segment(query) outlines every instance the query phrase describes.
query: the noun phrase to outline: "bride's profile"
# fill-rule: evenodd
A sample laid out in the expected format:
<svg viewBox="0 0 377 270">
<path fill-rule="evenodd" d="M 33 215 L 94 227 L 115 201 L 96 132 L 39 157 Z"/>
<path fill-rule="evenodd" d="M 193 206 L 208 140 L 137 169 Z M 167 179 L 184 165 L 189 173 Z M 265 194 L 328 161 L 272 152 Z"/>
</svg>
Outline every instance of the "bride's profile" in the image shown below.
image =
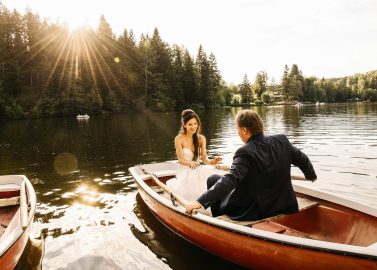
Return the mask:
<svg viewBox="0 0 377 270">
<path fill-rule="evenodd" d="M 177 158 L 181 166 L 181 170 L 177 173 L 176 178 L 167 181 L 167 186 L 174 192 L 178 194 L 187 200 L 196 200 L 201 194 L 207 190 L 207 178 L 211 175 L 216 173 L 219 174 L 219 171 L 211 168 L 200 166 L 200 161 L 208 165 L 215 165 L 221 162 L 222 158 L 218 156 L 212 159 L 208 159 L 206 148 L 206 139 L 204 135 L 200 134 L 201 130 L 201 121 L 197 114 L 191 109 L 182 110 L 181 117 L 181 129 L 179 133 L 175 138 L 175 146 Z"/>
</svg>

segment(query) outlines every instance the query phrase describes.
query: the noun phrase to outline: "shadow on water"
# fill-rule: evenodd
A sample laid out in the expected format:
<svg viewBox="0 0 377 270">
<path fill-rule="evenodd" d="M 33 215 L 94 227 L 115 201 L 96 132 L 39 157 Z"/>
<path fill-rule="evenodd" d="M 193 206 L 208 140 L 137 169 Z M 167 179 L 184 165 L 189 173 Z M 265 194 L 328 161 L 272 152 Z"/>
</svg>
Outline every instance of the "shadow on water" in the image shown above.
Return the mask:
<svg viewBox="0 0 377 270">
<path fill-rule="evenodd" d="M 186 241 L 166 227 L 155 217 L 144 202 L 139 194 L 136 197 L 136 204 L 134 210 L 145 230 L 146 231 L 140 231 L 134 224 L 130 224 L 131 231 L 138 240 L 143 243 L 160 259 L 169 265 L 173 269 L 215 269 L 219 270 L 224 269 L 240 270 L 244 268 L 222 259 Z"/>
<path fill-rule="evenodd" d="M 44 254 L 44 240 L 39 240 L 31 239 L 29 238 L 23 253 L 15 269 L 16 270 L 41 270 L 42 268 L 42 261 Z"/>
</svg>

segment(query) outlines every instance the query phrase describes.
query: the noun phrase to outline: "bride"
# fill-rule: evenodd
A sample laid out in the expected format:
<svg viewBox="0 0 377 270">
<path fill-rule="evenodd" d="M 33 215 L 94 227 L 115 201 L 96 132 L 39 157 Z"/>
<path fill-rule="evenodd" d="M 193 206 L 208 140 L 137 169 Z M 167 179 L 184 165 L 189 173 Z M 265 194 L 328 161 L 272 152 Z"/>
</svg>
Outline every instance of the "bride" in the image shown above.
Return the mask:
<svg viewBox="0 0 377 270">
<path fill-rule="evenodd" d="M 211 165 L 216 165 L 223 159 L 220 157 L 216 157 L 213 159 L 208 159 L 206 149 L 206 137 L 200 134 L 201 123 L 197 114 L 192 109 L 185 109 L 181 115 L 181 129 L 175 140 L 175 144 L 176 154 L 181 167 L 175 178 L 168 180 L 167 185 L 172 191 L 189 201 L 195 201 L 201 194 L 207 190 L 207 178 L 213 174 L 224 174 L 221 171 L 202 166 L 200 166 L 200 159 L 204 164 Z"/>
</svg>

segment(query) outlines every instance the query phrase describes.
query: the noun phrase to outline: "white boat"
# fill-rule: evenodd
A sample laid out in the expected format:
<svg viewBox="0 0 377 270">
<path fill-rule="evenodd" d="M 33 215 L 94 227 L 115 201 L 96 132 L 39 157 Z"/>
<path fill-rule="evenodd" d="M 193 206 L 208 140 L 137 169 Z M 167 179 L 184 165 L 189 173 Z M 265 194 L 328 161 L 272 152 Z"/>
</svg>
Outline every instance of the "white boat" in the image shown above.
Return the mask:
<svg viewBox="0 0 377 270">
<path fill-rule="evenodd" d="M 3 176 L 0 176 L 0 244 L 0 270 L 10 270 L 15 268 L 25 248 L 29 235 L 34 216 L 36 205 L 36 195 L 33 187 L 29 180 L 23 175 L 7 175 Z"/>
<path fill-rule="evenodd" d="M 350 270 L 362 269 L 377 270 L 377 209 L 367 205 L 357 203 L 325 192 L 315 191 L 295 185 L 294 187 L 299 205 L 299 212 L 287 215 L 281 215 L 257 221 L 231 221 L 228 216 L 214 217 L 200 212 L 191 216 L 186 214 L 182 205 L 186 203 L 183 198 L 171 193 L 164 183 L 175 176 L 179 167 L 178 163 L 168 162 L 138 165 L 128 169 L 138 186 L 140 195 L 153 214 L 167 227 L 188 241 L 222 258 L 251 269 L 310 270 L 331 270 L 335 269 Z"/>
<path fill-rule="evenodd" d="M 88 114 L 82 115 L 80 114 L 75 117 L 78 119 L 89 119 L 90 118 Z"/>
</svg>

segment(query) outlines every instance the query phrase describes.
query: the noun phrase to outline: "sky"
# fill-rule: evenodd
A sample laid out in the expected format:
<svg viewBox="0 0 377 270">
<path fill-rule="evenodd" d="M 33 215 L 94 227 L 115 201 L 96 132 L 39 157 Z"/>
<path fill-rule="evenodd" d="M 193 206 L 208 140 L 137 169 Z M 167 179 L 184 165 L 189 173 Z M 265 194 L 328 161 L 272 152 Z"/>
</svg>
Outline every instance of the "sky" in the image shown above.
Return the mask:
<svg viewBox="0 0 377 270">
<path fill-rule="evenodd" d="M 204 50 L 208 54 L 213 53 L 217 60 L 218 67 L 223 78 L 228 83 L 240 84 L 245 74 L 250 82 L 254 82 L 257 72 L 266 71 L 270 81 L 273 77 L 276 82 L 280 82 L 285 64 L 289 66 L 297 64 L 303 75 L 328 78 L 341 77 L 369 71 L 377 69 L 377 0 L 315 0 L 310 1 L 292 0 L 144 0 L 0 0 L 9 9 L 16 9 L 24 15 L 27 6 L 42 18 L 47 18 L 51 22 L 65 22 L 73 28 L 85 24 L 96 28 L 101 15 L 105 16 L 115 34 L 120 35 L 125 28 L 133 31 L 138 41 L 142 33 L 152 35 L 154 28 L 158 28 L 161 38 L 171 46 L 175 44 L 186 47 L 192 56 L 196 56 L 200 44 Z"/>
</svg>

